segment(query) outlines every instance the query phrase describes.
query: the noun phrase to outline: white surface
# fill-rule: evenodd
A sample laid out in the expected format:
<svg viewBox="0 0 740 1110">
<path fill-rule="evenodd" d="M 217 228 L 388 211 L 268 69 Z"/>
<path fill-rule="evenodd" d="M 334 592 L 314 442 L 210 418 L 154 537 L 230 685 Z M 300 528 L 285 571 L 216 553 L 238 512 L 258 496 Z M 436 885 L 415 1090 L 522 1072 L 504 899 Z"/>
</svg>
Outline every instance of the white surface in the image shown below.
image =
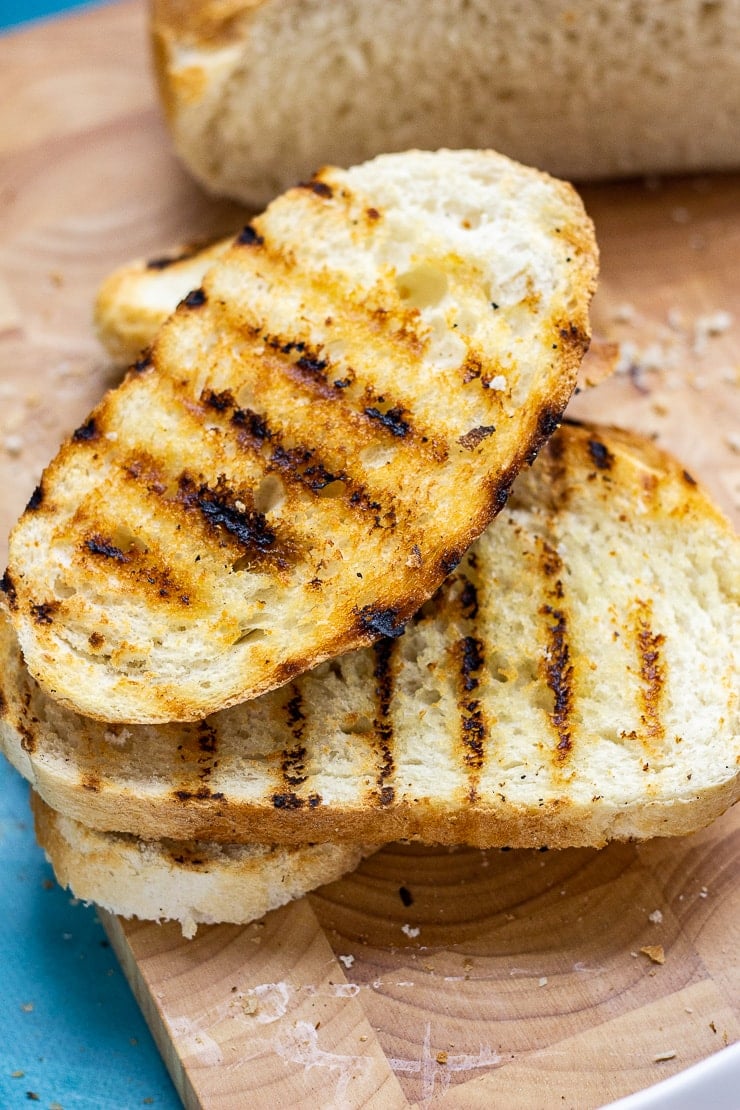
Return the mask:
<svg viewBox="0 0 740 1110">
<path fill-rule="evenodd" d="M 740 1110 L 740 1041 L 726 1048 L 696 1065 L 645 1090 L 609 1104 L 605 1110 Z"/>
</svg>

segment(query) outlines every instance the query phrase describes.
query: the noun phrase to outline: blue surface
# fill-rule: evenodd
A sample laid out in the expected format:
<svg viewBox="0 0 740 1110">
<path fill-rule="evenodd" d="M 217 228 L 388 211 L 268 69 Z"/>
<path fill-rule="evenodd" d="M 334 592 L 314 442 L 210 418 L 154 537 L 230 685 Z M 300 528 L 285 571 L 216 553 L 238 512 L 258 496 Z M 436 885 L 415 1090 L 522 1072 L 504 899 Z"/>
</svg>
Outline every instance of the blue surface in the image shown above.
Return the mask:
<svg viewBox="0 0 740 1110">
<path fill-rule="evenodd" d="M 157 1110 L 180 1110 L 182 1106 L 142 1016 L 94 910 L 79 903 L 54 882 L 53 874 L 34 838 L 28 800 L 28 786 L 0 754 L 0 1110 L 15 1110 L 37 1104 L 47 1110 L 126 1110 L 152 1105 Z M 35 0 L 16 3 L 0 0 L 0 32 L 40 18 L 92 6 L 88 3 Z"/>
<path fill-rule="evenodd" d="M 18 26 L 24 23 L 85 7 L 92 6 L 91 0 L 69 0 L 65 3 L 61 0 L 14 0 L 0 0 L 0 29 Z"/>
<path fill-rule="evenodd" d="M 0 1110 L 27 1108 L 36 1103 L 45 1110 L 127 1110 L 151 1105 L 158 1110 L 180 1110 L 181 1104 L 138 1007 L 93 908 L 80 904 L 54 882 L 52 871 L 34 840 L 26 784 L 0 755 L 0 1015 Z"/>
</svg>

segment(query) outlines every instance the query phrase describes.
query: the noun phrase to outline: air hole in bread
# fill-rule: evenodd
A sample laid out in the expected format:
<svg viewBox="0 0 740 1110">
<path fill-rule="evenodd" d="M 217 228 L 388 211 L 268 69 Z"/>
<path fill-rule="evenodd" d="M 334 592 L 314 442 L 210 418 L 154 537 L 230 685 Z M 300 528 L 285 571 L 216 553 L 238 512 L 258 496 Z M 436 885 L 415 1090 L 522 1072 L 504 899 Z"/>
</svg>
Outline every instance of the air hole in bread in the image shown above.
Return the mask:
<svg viewBox="0 0 740 1110">
<path fill-rule="evenodd" d="M 254 506 L 256 511 L 265 515 L 278 509 L 283 503 L 285 496 L 285 488 L 280 478 L 274 474 L 267 474 L 260 482 L 254 496 Z M 324 495 L 324 491 L 319 491 Z"/>
<path fill-rule="evenodd" d="M 65 599 L 74 596 L 77 592 L 76 588 L 72 586 L 60 578 L 57 578 L 54 583 L 54 587 L 53 588 L 55 596 L 60 599 Z"/>
<path fill-rule="evenodd" d="M 319 497 L 326 498 L 342 497 L 346 490 L 346 486 L 344 481 L 340 479 L 336 479 L 316 491 Z"/>
<path fill-rule="evenodd" d="M 113 545 L 121 550 L 125 555 L 133 551 L 146 551 L 146 544 L 125 525 L 118 525 L 113 531 L 111 538 Z"/>
<path fill-rule="evenodd" d="M 360 451 L 360 460 L 363 466 L 369 469 L 376 469 L 391 463 L 394 457 L 394 452 L 392 448 L 376 444 L 374 444 Z"/>
<path fill-rule="evenodd" d="M 257 627 L 243 630 L 238 638 L 234 642 L 234 646 L 240 645 L 249 642 L 253 642 L 265 638 L 267 634 L 266 629 Z"/>
<path fill-rule="evenodd" d="M 251 409 L 255 403 L 255 391 L 252 383 L 246 383 L 241 386 L 238 391 L 236 397 L 237 407 L 241 409 Z"/>
<path fill-rule="evenodd" d="M 446 294 L 448 285 L 447 276 L 443 270 L 430 265 L 420 265 L 396 277 L 396 285 L 399 297 L 411 307 L 422 309 L 437 305 Z"/>
<path fill-rule="evenodd" d="M 373 723 L 369 717 L 363 715 L 358 717 L 353 716 L 347 719 L 341 726 L 342 732 L 349 734 L 358 734 L 362 735 L 371 732 L 373 728 Z"/>
</svg>

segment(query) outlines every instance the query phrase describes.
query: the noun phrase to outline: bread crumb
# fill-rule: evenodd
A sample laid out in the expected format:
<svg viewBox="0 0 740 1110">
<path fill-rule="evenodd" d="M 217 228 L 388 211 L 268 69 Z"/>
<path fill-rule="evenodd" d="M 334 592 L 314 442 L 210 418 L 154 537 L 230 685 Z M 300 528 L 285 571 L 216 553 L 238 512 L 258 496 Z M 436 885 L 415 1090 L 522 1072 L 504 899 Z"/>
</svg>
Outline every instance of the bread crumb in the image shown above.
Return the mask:
<svg viewBox="0 0 740 1110">
<path fill-rule="evenodd" d="M 648 919 L 651 923 L 656 924 L 660 924 L 663 920 L 663 916 L 662 912 L 658 908 L 648 915 Z"/>
<path fill-rule="evenodd" d="M 3 441 L 3 448 L 6 453 L 12 457 L 17 457 L 23 452 L 23 441 L 21 437 L 17 435 L 7 435 Z"/>
<path fill-rule="evenodd" d="M 11 1078 L 21 1078 L 25 1076 L 25 1072 L 21 1070 L 17 1070 L 12 1072 L 11 1073 Z"/>
<path fill-rule="evenodd" d="M 538 984 L 540 987 L 544 987 L 548 982 L 548 978 L 545 976 L 543 976 L 538 979 Z"/>
<path fill-rule="evenodd" d="M 436 1062 L 441 1065 L 446 1065 L 448 1062 L 448 1053 L 443 1050 L 439 1050 L 436 1055 Z"/>
<path fill-rule="evenodd" d="M 677 1052 L 674 1050 L 669 1050 L 655 1054 L 652 1061 L 657 1062 L 662 1062 L 667 1061 L 673 1059 L 677 1057 Z"/>
<path fill-rule="evenodd" d="M 354 955 L 349 954 L 347 955 L 339 955 L 338 957 L 339 961 L 348 969 L 351 968 L 355 960 Z"/>
<path fill-rule="evenodd" d="M 242 1000 L 241 1007 L 244 1014 L 248 1015 L 252 1015 L 256 1013 L 258 1009 L 258 1002 L 256 998 L 252 996 L 247 996 Z"/>
<path fill-rule="evenodd" d="M 414 927 L 409 924 L 404 924 L 401 928 L 401 930 L 407 937 L 412 938 L 418 937 L 420 933 L 420 927 Z"/>
<path fill-rule="evenodd" d="M 636 313 L 635 307 L 630 303 L 623 303 L 615 307 L 612 313 L 613 320 L 618 323 L 630 323 L 634 321 Z"/>
<path fill-rule="evenodd" d="M 724 334 L 732 325 L 734 319 L 728 311 L 719 310 L 714 312 L 700 316 L 695 320 L 693 346 L 694 353 L 701 354 L 706 350 L 708 338 Z"/>
<path fill-rule="evenodd" d="M 665 953 L 662 945 L 649 945 L 641 947 L 640 952 L 646 955 L 653 962 L 659 964 L 665 964 Z"/>
<path fill-rule="evenodd" d="M 31 1001 L 26 1003 L 22 1003 L 20 1007 L 23 1012 L 32 1012 L 34 1009 L 34 1005 Z"/>
<path fill-rule="evenodd" d="M 703 886 L 700 891 L 699 893 L 699 897 L 704 898 L 708 897 L 708 890 L 706 886 Z"/>
</svg>

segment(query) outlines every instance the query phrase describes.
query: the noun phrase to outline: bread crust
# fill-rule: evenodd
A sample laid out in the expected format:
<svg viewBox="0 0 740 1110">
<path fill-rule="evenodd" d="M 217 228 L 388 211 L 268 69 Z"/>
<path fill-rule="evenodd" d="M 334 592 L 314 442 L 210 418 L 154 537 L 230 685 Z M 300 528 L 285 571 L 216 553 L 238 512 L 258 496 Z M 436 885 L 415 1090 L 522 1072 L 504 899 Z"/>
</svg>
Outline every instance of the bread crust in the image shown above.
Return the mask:
<svg viewBox="0 0 740 1110">
<path fill-rule="evenodd" d="M 6 754 L 50 806 L 87 825 L 153 836 L 221 841 L 383 843 L 404 837 L 430 843 L 523 847 L 601 846 L 609 840 L 686 834 L 712 821 L 740 796 L 740 727 L 736 678 L 740 587 L 739 541 L 722 514 L 679 463 L 646 438 L 613 428 L 566 424 L 555 434 L 533 467 L 520 475 L 508 506 L 401 637 L 329 664 L 264 697 L 194 725 L 108 728 L 60 708 L 27 675 L 7 621 L 0 636 L 0 739 Z"/>
<path fill-rule="evenodd" d="M 58 882 L 83 901 L 92 902 L 117 915 L 158 921 L 179 920 L 186 938 L 194 937 L 198 924 L 224 923 L 246 924 L 324 884 L 338 880 L 373 851 L 357 846 L 324 844 L 288 847 L 256 845 L 224 846 L 206 842 L 144 841 L 132 835 L 100 833 L 55 812 L 32 792 L 31 801 L 36 837 L 52 865 Z"/>
<path fill-rule="evenodd" d="M 516 473 L 553 432 L 570 397 L 589 337 L 588 307 L 596 279 L 597 253 L 591 224 L 572 188 L 488 151 L 416 151 L 378 159 L 347 171 L 327 168 L 308 184 L 290 190 L 250 224 L 160 330 L 151 351 L 63 445 L 11 536 L 6 595 L 30 672 L 62 703 L 97 719 L 143 723 L 194 719 L 275 688 L 324 660 L 399 632 L 502 506 Z"/>
</svg>

